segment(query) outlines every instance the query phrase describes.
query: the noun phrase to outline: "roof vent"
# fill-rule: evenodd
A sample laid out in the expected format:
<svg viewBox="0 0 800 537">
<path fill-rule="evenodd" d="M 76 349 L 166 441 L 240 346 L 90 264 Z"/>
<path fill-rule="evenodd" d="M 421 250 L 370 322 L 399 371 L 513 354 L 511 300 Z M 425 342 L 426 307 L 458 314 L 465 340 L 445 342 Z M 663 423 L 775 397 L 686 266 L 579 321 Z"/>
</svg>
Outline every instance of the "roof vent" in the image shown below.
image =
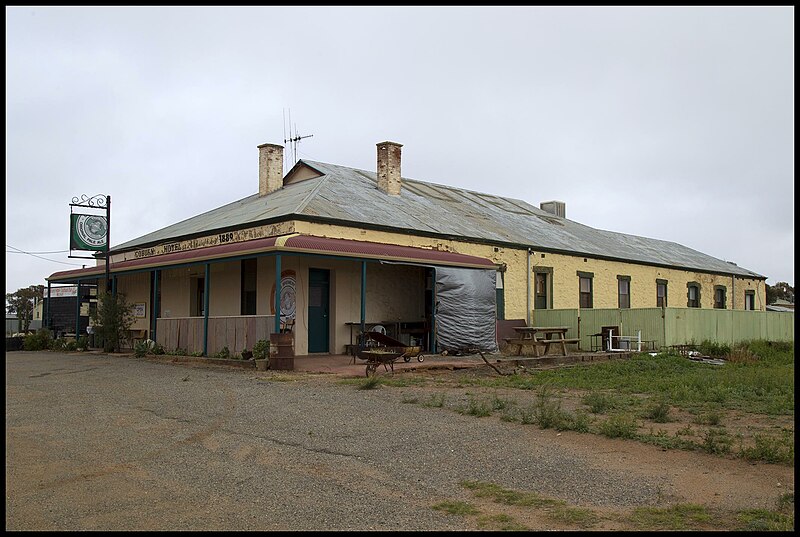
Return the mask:
<svg viewBox="0 0 800 537">
<path fill-rule="evenodd" d="M 561 201 L 547 201 L 540 203 L 540 209 L 556 216 L 563 218 L 565 218 L 565 203 Z"/>
</svg>

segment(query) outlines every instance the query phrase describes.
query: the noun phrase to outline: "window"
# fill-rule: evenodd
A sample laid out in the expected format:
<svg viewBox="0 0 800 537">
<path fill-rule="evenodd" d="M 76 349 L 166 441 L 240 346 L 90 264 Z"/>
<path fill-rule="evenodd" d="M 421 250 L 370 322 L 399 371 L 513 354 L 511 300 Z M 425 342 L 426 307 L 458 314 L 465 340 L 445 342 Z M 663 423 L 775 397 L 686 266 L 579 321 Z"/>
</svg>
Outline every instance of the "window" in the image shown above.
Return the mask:
<svg viewBox="0 0 800 537">
<path fill-rule="evenodd" d="M 667 280 L 656 280 L 657 293 L 657 307 L 667 307 Z"/>
<path fill-rule="evenodd" d="M 255 315 L 257 304 L 256 280 L 257 274 L 257 259 L 245 259 L 241 261 L 241 315 Z"/>
<path fill-rule="evenodd" d="M 618 308 L 630 308 L 630 276 L 617 276 L 618 280 Z"/>
<path fill-rule="evenodd" d="M 578 271 L 577 274 L 579 278 L 579 308 L 592 308 L 593 299 L 592 294 L 592 287 L 593 273 L 589 273 Z"/>
<path fill-rule="evenodd" d="M 700 285 L 696 282 L 689 282 L 687 285 L 687 294 L 688 298 L 687 307 L 694 308 L 700 308 Z"/>
<path fill-rule="evenodd" d="M 744 310 L 755 310 L 755 291 L 745 291 L 745 300 L 744 305 L 745 303 Z"/>
<path fill-rule="evenodd" d="M 726 288 L 723 286 L 714 286 L 714 309 L 726 309 Z"/>
</svg>

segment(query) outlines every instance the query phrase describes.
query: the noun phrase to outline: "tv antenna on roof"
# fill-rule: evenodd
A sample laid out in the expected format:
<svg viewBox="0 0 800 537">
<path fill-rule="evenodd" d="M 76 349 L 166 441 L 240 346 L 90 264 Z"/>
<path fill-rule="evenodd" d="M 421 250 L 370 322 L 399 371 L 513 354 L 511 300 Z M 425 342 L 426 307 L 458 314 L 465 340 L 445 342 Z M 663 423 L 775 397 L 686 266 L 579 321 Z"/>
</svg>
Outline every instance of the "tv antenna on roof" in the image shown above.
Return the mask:
<svg viewBox="0 0 800 537">
<path fill-rule="evenodd" d="M 288 131 L 288 139 L 287 136 L 287 132 L 286 109 L 284 109 L 284 143 L 291 144 L 287 147 L 291 152 L 291 156 L 292 160 L 291 165 L 292 167 L 297 161 L 297 146 L 298 142 L 305 138 L 312 137 L 312 135 L 301 136 L 297 131 L 296 125 L 294 125 L 294 134 L 292 131 L 291 112 L 289 108 Z"/>
</svg>

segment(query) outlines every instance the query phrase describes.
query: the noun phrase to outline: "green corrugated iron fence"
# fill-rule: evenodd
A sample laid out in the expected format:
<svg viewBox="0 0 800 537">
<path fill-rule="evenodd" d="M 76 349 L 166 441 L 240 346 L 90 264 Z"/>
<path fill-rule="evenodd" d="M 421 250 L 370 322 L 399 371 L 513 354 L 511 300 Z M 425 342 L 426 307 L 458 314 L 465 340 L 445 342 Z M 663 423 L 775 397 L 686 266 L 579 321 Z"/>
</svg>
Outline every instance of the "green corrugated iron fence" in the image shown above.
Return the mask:
<svg viewBox="0 0 800 537">
<path fill-rule="evenodd" d="M 640 329 L 642 341 L 653 341 L 656 348 L 680 344 L 699 343 L 705 340 L 728 344 L 751 340 L 794 341 L 794 313 L 729 310 L 718 310 L 687 308 L 642 308 L 638 309 L 591 309 L 533 310 L 531 319 L 534 326 L 568 326 L 567 338 L 579 337 L 581 350 L 592 350 L 592 344 L 599 345 L 599 337 L 591 338 L 600 333 L 603 327 L 616 326 L 619 330 L 619 335 L 635 337 Z"/>
</svg>

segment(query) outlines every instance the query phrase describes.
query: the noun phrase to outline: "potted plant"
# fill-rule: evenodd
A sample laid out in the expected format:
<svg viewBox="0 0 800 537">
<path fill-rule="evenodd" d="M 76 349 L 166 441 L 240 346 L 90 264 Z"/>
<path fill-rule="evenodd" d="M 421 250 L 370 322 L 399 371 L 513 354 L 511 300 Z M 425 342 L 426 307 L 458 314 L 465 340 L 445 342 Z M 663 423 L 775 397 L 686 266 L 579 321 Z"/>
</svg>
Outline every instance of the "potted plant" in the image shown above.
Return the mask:
<svg viewBox="0 0 800 537">
<path fill-rule="evenodd" d="M 259 340 L 254 344 L 252 354 L 256 365 L 256 369 L 264 371 L 268 369 L 269 365 L 269 358 L 270 342 L 266 340 Z"/>
</svg>

